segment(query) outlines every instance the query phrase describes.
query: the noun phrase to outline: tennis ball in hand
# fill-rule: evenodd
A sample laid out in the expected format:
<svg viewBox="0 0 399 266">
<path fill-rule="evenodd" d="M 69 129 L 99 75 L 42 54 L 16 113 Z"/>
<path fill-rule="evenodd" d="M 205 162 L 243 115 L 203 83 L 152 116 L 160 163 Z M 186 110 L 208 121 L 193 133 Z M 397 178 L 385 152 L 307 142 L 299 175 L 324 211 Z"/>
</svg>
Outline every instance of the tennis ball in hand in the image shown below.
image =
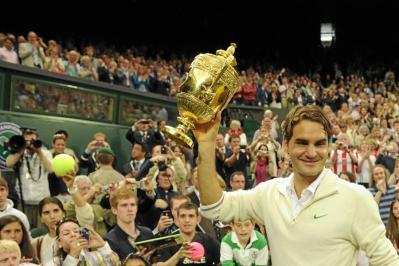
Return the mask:
<svg viewBox="0 0 399 266">
<path fill-rule="evenodd" d="M 191 244 L 190 242 L 191 249 L 189 255 L 190 259 L 193 261 L 199 261 L 203 257 L 205 252 L 202 244 L 197 242 L 192 242 Z"/>
<path fill-rule="evenodd" d="M 59 154 L 54 157 L 52 161 L 52 168 L 54 172 L 57 176 L 64 176 L 71 172 L 75 170 L 75 161 L 73 157 L 69 155 L 65 154 Z"/>
</svg>

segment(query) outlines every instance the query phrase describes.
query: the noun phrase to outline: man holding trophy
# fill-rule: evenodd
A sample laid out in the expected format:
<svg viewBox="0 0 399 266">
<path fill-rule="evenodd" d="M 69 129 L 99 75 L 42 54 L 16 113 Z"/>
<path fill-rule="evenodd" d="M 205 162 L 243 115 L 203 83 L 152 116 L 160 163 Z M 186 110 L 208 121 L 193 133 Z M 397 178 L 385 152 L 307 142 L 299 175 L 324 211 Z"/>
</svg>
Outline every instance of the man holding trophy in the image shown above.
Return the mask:
<svg viewBox="0 0 399 266">
<path fill-rule="evenodd" d="M 356 265 L 359 249 L 364 250 L 372 265 L 399 265 L 399 258 L 393 246 L 385 236 L 385 228 L 379 217 L 378 209 L 370 193 L 360 186 L 341 181 L 334 173 L 324 167 L 328 154 L 328 138 L 332 135 L 331 124 L 318 106 L 313 105 L 297 107 L 291 110 L 283 124 L 283 147 L 289 156 L 293 166 L 293 173 L 287 178 L 278 178 L 265 182 L 250 190 L 233 192 L 225 192 L 217 185 L 217 176 L 215 164 L 215 141 L 219 130 L 221 113 L 238 88 L 238 75 L 234 67 L 236 63 L 234 56 L 236 46 L 232 44 L 226 51 L 220 49 L 215 54 L 200 54 L 194 60 L 177 97 L 180 124 L 176 129 L 168 127 L 165 132 L 178 143 L 189 147 L 193 147 L 193 142 L 186 134 L 189 129 L 193 129 L 198 145 L 198 167 L 201 208 L 203 215 L 211 219 L 218 219 L 224 222 L 251 219 L 265 225 L 271 250 L 273 265 Z"/>
</svg>

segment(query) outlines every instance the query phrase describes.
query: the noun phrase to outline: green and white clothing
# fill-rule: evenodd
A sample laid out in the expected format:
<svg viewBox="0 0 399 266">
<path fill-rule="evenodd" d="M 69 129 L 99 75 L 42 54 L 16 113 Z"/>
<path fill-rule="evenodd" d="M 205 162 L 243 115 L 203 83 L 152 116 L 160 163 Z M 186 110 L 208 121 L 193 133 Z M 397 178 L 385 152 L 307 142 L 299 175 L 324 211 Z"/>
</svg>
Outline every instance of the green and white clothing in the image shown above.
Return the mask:
<svg viewBox="0 0 399 266">
<path fill-rule="evenodd" d="M 262 234 L 255 230 L 252 231 L 251 237 L 249 242 L 245 248 L 242 247 L 240 243 L 236 233 L 232 232 L 228 233 L 222 240 L 221 247 L 221 265 L 224 266 L 238 265 L 242 266 L 261 265 L 268 265 L 268 246 L 266 238 Z"/>
</svg>

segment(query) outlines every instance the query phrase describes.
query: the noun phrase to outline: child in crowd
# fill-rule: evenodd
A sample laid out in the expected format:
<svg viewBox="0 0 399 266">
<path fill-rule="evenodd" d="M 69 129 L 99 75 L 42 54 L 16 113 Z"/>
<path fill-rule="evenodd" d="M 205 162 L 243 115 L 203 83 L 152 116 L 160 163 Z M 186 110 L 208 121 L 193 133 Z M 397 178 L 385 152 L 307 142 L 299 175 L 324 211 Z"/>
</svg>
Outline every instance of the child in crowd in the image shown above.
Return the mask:
<svg viewBox="0 0 399 266">
<path fill-rule="evenodd" d="M 266 238 L 262 234 L 255 230 L 255 222 L 249 219 L 242 221 L 233 221 L 231 225 L 233 230 L 224 237 L 221 244 L 221 266 L 240 265 L 244 266 L 257 265 L 268 265 L 268 246 Z"/>
</svg>

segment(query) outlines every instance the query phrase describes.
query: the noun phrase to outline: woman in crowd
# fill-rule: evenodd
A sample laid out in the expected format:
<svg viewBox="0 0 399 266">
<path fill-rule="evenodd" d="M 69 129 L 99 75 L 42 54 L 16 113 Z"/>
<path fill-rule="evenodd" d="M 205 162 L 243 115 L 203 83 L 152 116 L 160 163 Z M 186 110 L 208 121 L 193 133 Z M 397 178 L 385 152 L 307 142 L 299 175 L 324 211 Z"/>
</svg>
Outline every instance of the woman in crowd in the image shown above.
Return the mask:
<svg viewBox="0 0 399 266">
<path fill-rule="evenodd" d="M 36 263 L 38 262 L 31 243 L 29 234 L 22 222 L 15 216 L 11 215 L 7 215 L 0 218 L 0 240 L 6 239 L 15 241 L 19 246 L 21 252 L 21 256 L 22 256 L 21 260 L 25 262 L 32 262 Z"/>
<path fill-rule="evenodd" d="M 384 224 L 386 225 L 388 221 L 390 205 L 395 201 L 396 197 L 396 193 L 398 189 L 396 186 L 392 186 L 388 185 L 388 181 L 389 173 L 387 169 L 382 165 L 377 164 L 372 171 L 372 175 L 371 177 L 369 190 L 373 195 L 375 200 L 378 205 L 381 218 Z"/>
<path fill-rule="evenodd" d="M 112 251 L 107 242 L 104 241 L 99 234 L 92 229 L 81 228 L 77 221 L 70 219 L 65 219 L 58 224 L 56 231 L 58 248 L 54 260 L 54 265 L 59 266 L 97 265 L 102 266 L 115 266 L 120 265 L 120 263 L 118 255 Z"/>
<path fill-rule="evenodd" d="M 65 211 L 62 203 L 58 198 L 52 197 L 47 197 L 39 202 L 39 213 L 41 221 L 46 227 L 48 231 L 48 233 L 32 240 L 32 244 L 35 251 L 40 262 L 44 265 L 53 265 L 54 252 L 57 248 L 56 239 L 56 226 L 58 222 L 65 218 Z"/>
<path fill-rule="evenodd" d="M 399 229 L 398 225 L 399 215 L 399 200 L 397 199 L 393 201 L 390 207 L 390 212 L 389 216 L 386 230 L 386 234 L 387 238 L 391 241 L 394 246 L 399 254 L 399 250 L 398 246 L 399 242 Z"/>
<path fill-rule="evenodd" d="M 257 185 L 270 179 L 271 176 L 273 176 L 274 170 L 274 166 L 273 161 L 269 158 L 273 158 L 273 154 L 269 151 L 266 144 L 261 144 L 256 151 L 256 157 L 257 159 L 251 163 L 251 171 L 254 175 L 255 177 L 256 185 Z"/>
</svg>

